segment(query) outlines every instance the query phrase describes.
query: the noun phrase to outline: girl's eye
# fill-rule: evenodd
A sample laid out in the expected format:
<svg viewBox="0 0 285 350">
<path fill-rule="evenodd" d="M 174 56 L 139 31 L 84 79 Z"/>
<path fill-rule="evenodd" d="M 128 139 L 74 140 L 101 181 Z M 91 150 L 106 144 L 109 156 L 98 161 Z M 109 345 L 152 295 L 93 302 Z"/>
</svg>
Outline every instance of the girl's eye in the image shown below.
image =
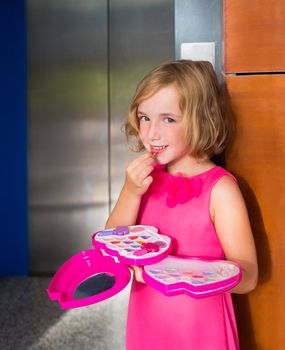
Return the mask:
<svg viewBox="0 0 285 350">
<path fill-rule="evenodd" d="M 139 116 L 138 118 L 139 122 L 146 122 L 150 120 L 147 116 Z"/>
<path fill-rule="evenodd" d="M 164 121 L 167 123 L 175 123 L 176 122 L 173 118 L 169 117 L 165 117 L 167 118 L 164 118 Z"/>
</svg>

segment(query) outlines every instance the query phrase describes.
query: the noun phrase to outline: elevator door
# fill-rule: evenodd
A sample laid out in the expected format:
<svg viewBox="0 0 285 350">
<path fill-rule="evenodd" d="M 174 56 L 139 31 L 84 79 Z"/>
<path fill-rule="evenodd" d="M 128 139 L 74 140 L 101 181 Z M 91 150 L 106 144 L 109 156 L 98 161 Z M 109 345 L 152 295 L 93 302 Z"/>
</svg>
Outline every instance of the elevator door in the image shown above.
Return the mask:
<svg viewBox="0 0 285 350">
<path fill-rule="evenodd" d="M 29 184 L 29 230 L 30 252 L 30 274 L 53 273 L 67 258 L 79 251 L 91 247 L 91 235 L 95 231 L 103 228 L 109 212 L 118 194 L 124 178 L 124 168 L 134 154 L 128 151 L 121 128 L 127 114 L 129 100 L 136 84 L 150 68 L 162 61 L 174 58 L 174 0 L 137 1 L 133 2 L 125 0 L 86 0 L 82 2 L 66 0 L 27 0 L 28 50 Z"/>
<path fill-rule="evenodd" d="M 83 2 L 28 0 L 28 53 L 29 159 L 29 221 L 30 243 L 30 273 L 46 273 L 54 271 L 65 257 L 90 246 L 90 233 L 101 227 L 108 212 L 108 134 L 107 111 L 107 37 L 106 24 L 107 20 L 106 1 L 96 1 L 88 0 Z"/>
<path fill-rule="evenodd" d="M 138 156 L 135 152 L 131 152 L 125 141 L 125 136 L 122 130 L 122 126 L 127 116 L 129 102 L 138 82 L 152 69 L 161 62 L 175 58 L 174 4 L 174 0 L 137 1 L 133 2 L 126 0 L 111 0 L 109 11 L 109 32 L 110 44 L 109 48 L 110 68 L 110 166 L 110 205 L 113 207 L 121 188 L 124 178 L 124 170 L 129 162 L 134 158 Z"/>
</svg>

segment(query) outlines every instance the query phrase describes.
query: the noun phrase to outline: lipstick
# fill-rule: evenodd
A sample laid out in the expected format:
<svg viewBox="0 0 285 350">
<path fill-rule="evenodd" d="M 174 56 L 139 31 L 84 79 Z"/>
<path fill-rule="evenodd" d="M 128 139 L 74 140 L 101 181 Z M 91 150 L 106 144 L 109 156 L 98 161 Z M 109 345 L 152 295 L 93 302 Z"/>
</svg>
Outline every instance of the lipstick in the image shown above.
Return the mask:
<svg viewBox="0 0 285 350">
<path fill-rule="evenodd" d="M 155 162 L 157 160 L 157 156 L 159 152 L 157 151 L 151 150 L 150 154 L 152 154 L 150 155 L 154 158 Z"/>
</svg>

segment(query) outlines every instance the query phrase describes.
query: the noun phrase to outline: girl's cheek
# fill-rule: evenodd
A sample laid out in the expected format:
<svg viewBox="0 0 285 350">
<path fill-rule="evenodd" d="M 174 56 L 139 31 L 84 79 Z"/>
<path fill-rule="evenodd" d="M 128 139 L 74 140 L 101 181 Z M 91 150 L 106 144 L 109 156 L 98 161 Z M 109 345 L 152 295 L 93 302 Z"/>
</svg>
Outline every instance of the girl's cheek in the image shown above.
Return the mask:
<svg viewBox="0 0 285 350">
<path fill-rule="evenodd" d="M 142 141 L 146 138 L 148 130 L 147 132 L 147 126 L 141 125 L 140 128 L 139 136 Z"/>
<path fill-rule="evenodd" d="M 146 145 L 146 143 L 144 134 L 141 132 L 138 134 L 140 140 L 145 147 Z"/>
<path fill-rule="evenodd" d="M 148 127 L 146 123 L 141 123 L 139 127 L 139 129 L 141 133 L 146 131 Z"/>
</svg>

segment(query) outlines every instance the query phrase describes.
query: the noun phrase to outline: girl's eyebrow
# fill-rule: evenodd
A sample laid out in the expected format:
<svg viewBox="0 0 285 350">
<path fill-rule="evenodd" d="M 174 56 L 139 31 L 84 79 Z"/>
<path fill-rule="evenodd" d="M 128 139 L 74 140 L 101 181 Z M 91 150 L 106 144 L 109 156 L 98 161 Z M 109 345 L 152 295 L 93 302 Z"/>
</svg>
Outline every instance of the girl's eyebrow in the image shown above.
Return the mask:
<svg viewBox="0 0 285 350">
<path fill-rule="evenodd" d="M 179 118 L 183 117 L 182 116 L 174 113 L 168 112 L 170 113 L 162 113 L 159 115 L 164 116 L 173 116 Z"/>
<path fill-rule="evenodd" d="M 137 114 L 145 115 L 148 114 L 142 111 L 137 111 Z"/>
<path fill-rule="evenodd" d="M 168 112 L 163 112 L 165 113 L 161 113 L 160 116 L 173 116 L 178 118 L 182 118 L 182 116 L 180 115 L 174 114 L 176 113 Z M 146 115 L 148 114 L 142 111 L 137 111 L 137 114 L 142 115 Z"/>
</svg>

